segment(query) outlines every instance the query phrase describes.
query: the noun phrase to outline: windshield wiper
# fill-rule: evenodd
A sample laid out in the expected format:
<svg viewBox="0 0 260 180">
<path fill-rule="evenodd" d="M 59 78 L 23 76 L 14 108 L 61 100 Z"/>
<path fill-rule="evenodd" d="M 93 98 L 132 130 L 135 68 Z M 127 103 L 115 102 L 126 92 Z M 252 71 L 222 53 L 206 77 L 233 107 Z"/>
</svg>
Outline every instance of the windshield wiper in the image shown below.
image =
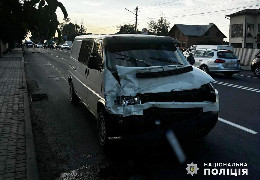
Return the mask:
<svg viewBox="0 0 260 180">
<path fill-rule="evenodd" d="M 150 59 L 157 60 L 163 62 L 168 62 L 174 64 L 184 65 L 181 63 L 177 62 L 170 59 L 165 58 L 161 58 L 149 57 Z"/>
<path fill-rule="evenodd" d="M 137 62 L 143 63 L 143 64 L 147 66 L 151 66 L 152 65 L 148 63 L 143 60 L 138 59 L 133 57 L 130 57 L 130 56 L 115 52 L 114 53 L 123 57 L 125 58 L 117 58 L 115 59 L 126 60 L 132 62 L 134 62 L 137 67 Z"/>
</svg>

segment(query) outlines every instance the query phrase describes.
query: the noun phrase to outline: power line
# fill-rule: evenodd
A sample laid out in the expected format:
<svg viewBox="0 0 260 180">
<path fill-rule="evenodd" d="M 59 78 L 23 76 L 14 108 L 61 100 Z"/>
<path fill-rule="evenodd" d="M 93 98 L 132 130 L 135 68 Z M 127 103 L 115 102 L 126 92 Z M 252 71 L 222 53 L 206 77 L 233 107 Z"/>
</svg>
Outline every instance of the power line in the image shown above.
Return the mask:
<svg viewBox="0 0 260 180">
<path fill-rule="evenodd" d="M 125 9 L 131 13 L 135 15 L 135 32 L 137 32 L 137 28 L 138 14 L 138 5 L 135 9 L 135 13 L 126 8 Z"/>
<path fill-rule="evenodd" d="M 212 14 L 223 12 L 231 12 L 233 10 L 237 10 L 243 8 L 241 9 L 251 8 L 255 6 L 256 8 L 257 6 L 258 8 L 259 4 L 253 4 L 255 5 L 245 6 L 234 8 L 225 9 L 212 11 L 204 12 L 197 13 L 191 14 L 176 15 L 171 17 L 167 17 L 167 16 L 164 18 L 171 19 L 183 17 L 198 16 L 202 16 Z M 156 19 L 153 17 L 147 17 L 145 18 L 140 18 L 143 19 Z M 255 0 L 251 0 L 253 1 L 249 1 L 251 2 L 255 2 Z"/>
</svg>

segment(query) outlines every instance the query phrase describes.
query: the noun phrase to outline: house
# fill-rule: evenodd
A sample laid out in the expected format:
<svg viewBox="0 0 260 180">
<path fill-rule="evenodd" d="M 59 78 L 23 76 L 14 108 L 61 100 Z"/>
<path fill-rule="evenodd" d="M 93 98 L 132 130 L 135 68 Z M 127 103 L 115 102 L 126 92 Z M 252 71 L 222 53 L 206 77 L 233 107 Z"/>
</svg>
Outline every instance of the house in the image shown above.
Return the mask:
<svg viewBox="0 0 260 180">
<path fill-rule="evenodd" d="M 230 24 L 229 43 L 235 48 L 243 48 L 260 49 L 260 9 L 245 9 L 229 15 L 226 15 L 226 17 L 230 17 Z"/>
<path fill-rule="evenodd" d="M 192 25 L 176 24 L 173 26 L 169 32 L 169 35 L 179 41 L 181 45 L 180 49 L 186 49 L 190 47 L 191 45 L 202 44 L 210 44 L 214 45 L 215 44 L 219 44 L 219 45 L 223 44 L 223 38 L 227 38 L 226 37 L 218 28 L 214 23 L 210 23 L 209 25 Z"/>
</svg>

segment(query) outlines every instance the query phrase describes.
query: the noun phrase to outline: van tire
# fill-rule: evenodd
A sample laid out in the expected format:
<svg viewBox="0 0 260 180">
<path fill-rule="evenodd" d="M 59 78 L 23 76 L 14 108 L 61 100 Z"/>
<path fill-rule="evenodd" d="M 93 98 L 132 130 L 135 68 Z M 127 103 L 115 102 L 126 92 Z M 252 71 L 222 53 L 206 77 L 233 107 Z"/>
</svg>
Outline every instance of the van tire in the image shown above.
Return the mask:
<svg viewBox="0 0 260 180">
<path fill-rule="evenodd" d="M 108 146 L 108 134 L 106 120 L 105 112 L 102 108 L 100 111 L 99 109 L 98 116 L 98 139 L 100 146 L 104 148 Z"/>
<path fill-rule="evenodd" d="M 202 65 L 201 64 L 200 69 L 208 74 L 209 74 L 209 70 L 207 66 L 206 65 Z"/>
<path fill-rule="evenodd" d="M 70 100 L 71 104 L 76 104 L 74 105 L 79 104 L 80 100 L 80 99 L 75 92 L 73 85 L 71 83 L 70 88 Z"/>
</svg>

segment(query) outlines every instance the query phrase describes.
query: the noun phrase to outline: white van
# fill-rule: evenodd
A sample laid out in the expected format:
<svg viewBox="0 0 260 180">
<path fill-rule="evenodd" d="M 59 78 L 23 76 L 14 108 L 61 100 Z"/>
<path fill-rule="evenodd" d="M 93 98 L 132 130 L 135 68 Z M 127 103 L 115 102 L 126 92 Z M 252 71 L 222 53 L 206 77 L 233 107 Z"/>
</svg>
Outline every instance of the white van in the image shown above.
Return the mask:
<svg viewBox="0 0 260 180">
<path fill-rule="evenodd" d="M 104 146 L 112 139 L 131 136 L 146 134 L 155 134 L 159 137 L 165 137 L 164 132 L 169 129 L 173 130 L 177 136 L 184 136 L 188 135 L 203 136 L 207 134 L 215 125 L 217 121 L 219 108 L 218 93 L 211 84 L 213 80 L 209 75 L 197 68 L 190 66 L 182 53 L 174 46 L 179 42 L 169 37 L 146 35 L 83 35 L 75 38 L 72 49 L 69 74 L 71 74 L 68 79 L 70 90 L 71 102 L 76 103 L 83 102 L 94 115 L 97 119 L 98 136 L 100 144 Z"/>
</svg>

